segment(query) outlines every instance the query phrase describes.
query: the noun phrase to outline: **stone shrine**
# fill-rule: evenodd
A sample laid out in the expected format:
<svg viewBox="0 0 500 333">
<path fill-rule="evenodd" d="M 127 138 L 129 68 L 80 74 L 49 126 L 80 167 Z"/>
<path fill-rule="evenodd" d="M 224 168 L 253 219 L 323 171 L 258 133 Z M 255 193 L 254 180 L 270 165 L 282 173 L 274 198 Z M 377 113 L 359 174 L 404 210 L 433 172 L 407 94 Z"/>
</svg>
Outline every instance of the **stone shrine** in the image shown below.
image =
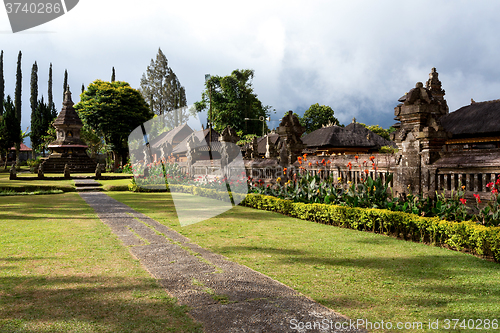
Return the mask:
<svg viewBox="0 0 500 333">
<path fill-rule="evenodd" d="M 82 122 L 73 107 L 74 104 L 71 98 L 71 93 L 69 89 L 65 92 L 63 105 L 62 109 L 58 116 L 54 122 L 54 126 L 56 129 L 56 140 L 50 143 L 48 147 L 52 153 L 49 156 L 41 165 L 44 173 L 64 173 L 65 167 L 69 168 L 69 173 L 95 173 L 97 163 L 87 155 L 86 150 L 88 146 L 80 139 L 80 130 L 83 126 Z"/>
</svg>

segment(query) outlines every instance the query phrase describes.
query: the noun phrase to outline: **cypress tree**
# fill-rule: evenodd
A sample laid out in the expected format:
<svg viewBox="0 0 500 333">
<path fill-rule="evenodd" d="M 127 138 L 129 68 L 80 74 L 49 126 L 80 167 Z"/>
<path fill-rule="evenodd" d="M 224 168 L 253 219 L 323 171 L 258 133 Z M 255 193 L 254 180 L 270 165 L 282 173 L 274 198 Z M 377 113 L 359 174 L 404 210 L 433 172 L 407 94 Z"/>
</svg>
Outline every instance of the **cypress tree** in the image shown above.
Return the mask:
<svg viewBox="0 0 500 333">
<path fill-rule="evenodd" d="M 36 61 L 35 62 L 32 67 L 31 78 L 30 86 L 31 94 L 30 100 L 32 115 L 32 117 L 34 113 L 36 113 L 38 98 L 38 78 L 37 73 L 38 69 Z"/>
<path fill-rule="evenodd" d="M 112 71 L 111 82 L 114 82 L 115 80 L 115 69 L 116 68 L 112 67 Z"/>
<path fill-rule="evenodd" d="M 5 95 L 5 85 L 3 69 L 3 51 L 2 49 L 0 56 L 0 116 L 2 115 L 4 110 L 3 106 Z"/>
<path fill-rule="evenodd" d="M 66 69 L 64 74 L 63 91 L 63 102 L 64 100 L 64 95 L 67 89 L 68 83 L 68 74 Z"/>
<path fill-rule="evenodd" d="M 41 115 L 42 121 L 42 128 L 40 140 L 40 146 L 38 147 L 42 148 L 44 143 L 43 136 L 47 136 L 49 133 L 50 128 L 51 130 L 51 124 L 53 121 L 55 117 L 53 115 L 52 110 L 49 106 L 49 105 L 44 103 L 43 97 L 43 95 L 41 100 L 38 104 L 39 111 L 37 112 Z M 45 149 L 41 149 L 42 151 L 43 156 L 45 157 Z"/>
<path fill-rule="evenodd" d="M 52 81 L 52 63 L 50 63 L 49 71 L 48 90 L 48 102 L 47 107 L 48 105 L 49 110 L 53 116 L 54 119 L 57 115 L 57 112 L 55 108 L 55 104 L 53 101 Z"/>
<path fill-rule="evenodd" d="M 12 147 L 12 145 L 19 141 L 20 141 L 21 134 L 20 123 L 17 118 L 16 113 L 15 107 L 10 96 L 8 96 L 4 102 L 5 111 L 3 115 L 2 120 L 0 124 L 0 138 L 1 136 L 0 145 L 1 145 L 0 149 L 6 153 L 5 158 L 5 164 L 4 168 L 7 169 L 7 155 L 8 149 Z"/>
<path fill-rule="evenodd" d="M 17 120 L 17 125 L 19 133 L 16 143 L 15 148 L 16 146 L 16 166 L 19 167 L 20 161 L 20 146 L 22 138 L 21 137 L 21 118 L 22 114 L 21 109 L 22 82 L 22 76 L 21 65 L 22 53 L 20 50 L 18 56 L 16 79 L 15 98 L 14 105 L 15 109 L 15 113 Z"/>
<path fill-rule="evenodd" d="M 81 89 L 82 95 L 84 93 L 85 89 L 83 82 L 82 84 Z"/>
<path fill-rule="evenodd" d="M 32 67 L 31 78 L 31 84 L 30 82 L 31 94 L 30 100 L 31 108 L 31 130 L 30 134 L 32 150 L 32 157 L 34 160 L 36 151 L 39 147 L 41 143 L 42 129 L 42 115 L 38 106 L 38 80 L 37 71 L 38 69 L 36 61 Z"/>
<path fill-rule="evenodd" d="M 16 116 L 19 122 L 21 122 L 21 108 L 22 82 L 22 78 L 21 63 L 22 55 L 21 51 L 19 51 L 17 65 L 16 80 L 15 97 L 14 104 L 16 112 Z"/>
</svg>

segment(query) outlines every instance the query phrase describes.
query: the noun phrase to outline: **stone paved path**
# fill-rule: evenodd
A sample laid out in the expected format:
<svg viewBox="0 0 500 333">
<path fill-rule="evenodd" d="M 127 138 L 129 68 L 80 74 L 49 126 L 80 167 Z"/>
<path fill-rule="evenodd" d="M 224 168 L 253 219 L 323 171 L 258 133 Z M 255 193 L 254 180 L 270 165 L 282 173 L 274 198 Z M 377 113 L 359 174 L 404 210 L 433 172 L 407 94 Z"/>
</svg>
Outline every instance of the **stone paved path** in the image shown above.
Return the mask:
<svg viewBox="0 0 500 333">
<path fill-rule="evenodd" d="M 247 267 L 235 263 L 220 255 L 213 253 L 190 242 L 188 238 L 100 192 L 80 192 L 80 196 L 95 210 L 99 217 L 122 241 L 142 264 L 180 304 L 190 306 L 190 316 L 202 324 L 206 333 L 253 332 L 259 333 L 282 332 L 366 332 L 349 327 L 349 319 L 342 316 L 291 289 L 285 285 Z M 316 321 L 318 329 L 299 329 L 300 323 L 313 325 Z"/>
</svg>

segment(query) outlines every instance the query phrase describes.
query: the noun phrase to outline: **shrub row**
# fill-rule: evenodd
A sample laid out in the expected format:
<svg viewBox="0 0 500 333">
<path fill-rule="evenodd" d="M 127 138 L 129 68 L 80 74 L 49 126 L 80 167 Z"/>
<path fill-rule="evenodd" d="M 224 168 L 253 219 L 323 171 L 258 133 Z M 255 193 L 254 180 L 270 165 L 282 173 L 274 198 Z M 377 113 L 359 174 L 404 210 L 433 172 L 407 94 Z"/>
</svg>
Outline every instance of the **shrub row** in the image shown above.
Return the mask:
<svg viewBox="0 0 500 333">
<path fill-rule="evenodd" d="M 500 261 L 500 227 L 486 227 L 470 221 L 456 222 L 450 222 L 436 218 L 422 217 L 412 214 L 379 209 L 354 208 L 327 204 L 313 204 L 299 203 L 270 196 L 255 194 L 248 194 L 243 202 L 243 205 L 254 208 L 277 212 L 293 217 L 305 220 L 363 231 L 370 231 L 390 235 L 407 240 L 417 241 L 442 246 L 446 246 L 459 251 L 468 251 L 475 254 L 493 257 L 496 261 Z"/>
<path fill-rule="evenodd" d="M 135 186 L 131 184 L 127 186 L 130 191 L 145 192 L 175 192 L 186 193 L 194 195 L 199 196 L 215 199 L 222 201 L 228 202 L 228 191 L 220 191 L 213 189 L 208 189 L 196 186 L 190 185 L 184 185 L 170 184 L 161 189 L 158 188 L 158 186 Z M 241 194 L 235 193 L 230 193 L 230 196 L 232 196 L 236 202 L 241 202 L 246 196 Z"/>
</svg>

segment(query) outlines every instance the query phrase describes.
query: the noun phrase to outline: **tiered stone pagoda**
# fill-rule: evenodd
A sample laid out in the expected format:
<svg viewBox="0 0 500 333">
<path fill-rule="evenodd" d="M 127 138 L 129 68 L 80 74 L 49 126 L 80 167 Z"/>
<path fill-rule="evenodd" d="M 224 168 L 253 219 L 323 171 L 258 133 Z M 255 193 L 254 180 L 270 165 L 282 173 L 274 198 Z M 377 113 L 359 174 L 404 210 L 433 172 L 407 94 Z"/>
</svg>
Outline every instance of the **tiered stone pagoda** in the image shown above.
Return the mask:
<svg viewBox="0 0 500 333">
<path fill-rule="evenodd" d="M 63 105 L 62 109 L 58 116 L 54 122 L 57 138 L 48 147 L 51 152 L 50 156 L 42 163 L 43 173 L 63 173 L 66 165 L 68 166 L 70 173 L 95 173 L 97 163 L 87 155 L 86 150 L 88 146 L 80 139 L 80 130 L 83 126 L 82 122 L 73 107 L 74 104 L 71 98 L 71 93 L 69 89 L 65 92 Z"/>
</svg>

